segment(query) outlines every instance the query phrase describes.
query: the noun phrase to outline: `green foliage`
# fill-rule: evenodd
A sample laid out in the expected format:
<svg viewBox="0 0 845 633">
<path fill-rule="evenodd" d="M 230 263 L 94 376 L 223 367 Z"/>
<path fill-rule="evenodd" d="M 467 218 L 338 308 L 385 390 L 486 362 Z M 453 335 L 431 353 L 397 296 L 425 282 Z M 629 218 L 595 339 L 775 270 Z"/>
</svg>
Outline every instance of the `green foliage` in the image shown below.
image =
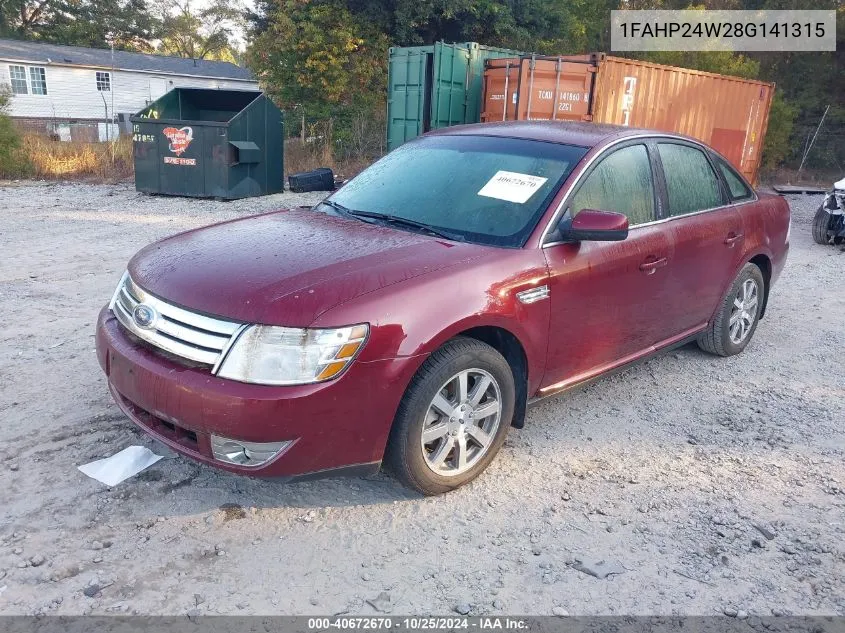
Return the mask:
<svg viewBox="0 0 845 633">
<path fill-rule="evenodd" d="M 703 71 L 740 77 L 748 79 L 757 79 L 760 72 L 760 65 L 758 61 L 744 55 L 728 51 L 708 52 L 662 51 L 660 52 L 643 53 L 641 59 L 662 64 L 687 68 Z"/>
<path fill-rule="evenodd" d="M 234 29 L 242 24 L 245 9 L 238 3 L 222 0 L 215 0 L 197 9 L 191 6 L 191 0 L 156 0 L 159 22 L 158 33 L 160 42 L 155 52 L 162 54 L 197 59 L 212 59 L 228 61 L 235 61 L 235 53 L 231 45 Z"/>
<path fill-rule="evenodd" d="M 21 150 L 21 139 L 6 111 L 11 95 L 9 88 L 5 86 L 0 86 L 0 178 L 19 178 L 28 176 L 31 171 L 31 166 Z"/>
<path fill-rule="evenodd" d="M 105 48 L 112 40 L 119 49 L 149 51 L 199 58 L 236 60 L 239 56 L 231 44 L 235 28 L 248 16 L 252 42 L 247 51 L 248 63 L 272 98 L 286 110 L 289 130 L 324 140 L 333 151 L 366 145 L 384 115 L 387 47 L 470 41 L 545 54 L 567 54 L 610 50 L 609 15 L 613 9 L 832 9 L 837 11 L 837 52 L 808 53 L 667 52 L 634 55 L 650 61 L 777 83 L 779 89 L 773 103 L 763 159 L 769 167 L 785 162 L 796 167 L 827 106 L 831 106 L 806 165 L 845 170 L 845 4 L 840 0 L 565 0 L 307 0 L 252 0 L 250 9 L 222 0 L 0 0 L 0 37 L 14 37 Z"/>
<path fill-rule="evenodd" d="M 249 65 L 269 95 L 284 109 L 313 118 L 322 118 L 372 109 L 383 102 L 386 89 L 386 62 L 388 38 L 371 24 L 355 16 L 338 1 L 281 0 L 269 18 L 268 28 L 255 36 L 247 54 Z"/>
<path fill-rule="evenodd" d="M 202 2 L 201 6 L 193 6 L 190 0 L 114 0 L 107 2 L 100 0 L 0 0 L 0 37 L 36 39 L 54 43 L 104 48 L 113 43 L 116 49 L 159 53 L 186 57 L 234 60 L 235 52 L 231 46 L 234 28 L 242 24 L 246 12 L 239 1 L 213 0 Z"/>
<path fill-rule="evenodd" d="M 782 91 L 778 89 L 775 93 L 771 106 L 768 124 L 761 162 L 764 168 L 774 168 L 781 164 L 790 153 L 793 128 L 795 119 L 798 113 L 797 108 L 789 103 L 784 99 Z"/>
<path fill-rule="evenodd" d="M 111 2 L 103 2 L 99 0 L 0 0 L 0 37 L 12 37 L 42 40 L 60 44 L 70 44 L 103 48 L 113 41 L 116 48 L 129 50 L 152 51 L 150 41 L 155 35 L 156 21 L 152 16 L 145 0 L 118 0 Z"/>
</svg>

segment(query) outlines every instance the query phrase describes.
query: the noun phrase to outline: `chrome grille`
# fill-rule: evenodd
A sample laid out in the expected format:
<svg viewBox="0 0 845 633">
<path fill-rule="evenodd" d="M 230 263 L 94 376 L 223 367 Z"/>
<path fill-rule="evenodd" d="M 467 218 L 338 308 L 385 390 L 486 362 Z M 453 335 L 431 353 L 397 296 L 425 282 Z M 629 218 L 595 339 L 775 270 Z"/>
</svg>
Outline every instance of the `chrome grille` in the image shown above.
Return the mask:
<svg viewBox="0 0 845 633">
<path fill-rule="evenodd" d="M 245 326 L 240 323 L 222 320 L 195 313 L 173 305 L 148 293 L 135 284 L 126 272 L 119 285 L 110 306 L 120 324 L 137 337 L 154 346 L 180 357 L 215 367 L 230 346 L 235 337 Z M 136 307 L 142 304 L 153 309 L 157 315 L 150 327 L 141 327 L 133 316 Z"/>
</svg>

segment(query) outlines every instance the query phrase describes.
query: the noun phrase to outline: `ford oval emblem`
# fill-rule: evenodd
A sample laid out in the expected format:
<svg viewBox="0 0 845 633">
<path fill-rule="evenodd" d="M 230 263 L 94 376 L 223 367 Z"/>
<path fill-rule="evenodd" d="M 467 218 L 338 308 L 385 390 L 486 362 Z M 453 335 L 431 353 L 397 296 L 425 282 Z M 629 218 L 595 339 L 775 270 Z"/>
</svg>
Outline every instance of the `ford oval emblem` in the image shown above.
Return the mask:
<svg viewBox="0 0 845 633">
<path fill-rule="evenodd" d="M 151 306 L 144 304 L 139 304 L 135 306 L 132 314 L 135 324 L 139 327 L 145 329 L 150 329 L 154 327 L 157 321 L 159 316 L 156 310 Z"/>
</svg>

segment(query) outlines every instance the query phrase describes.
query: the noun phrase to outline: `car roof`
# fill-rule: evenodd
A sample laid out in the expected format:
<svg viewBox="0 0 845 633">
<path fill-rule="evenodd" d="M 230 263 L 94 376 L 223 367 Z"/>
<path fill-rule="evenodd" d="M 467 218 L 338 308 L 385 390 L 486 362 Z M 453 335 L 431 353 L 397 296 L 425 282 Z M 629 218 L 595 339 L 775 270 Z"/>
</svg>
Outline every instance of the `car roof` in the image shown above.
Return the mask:
<svg viewBox="0 0 845 633">
<path fill-rule="evenodd" d="M 611 138 L 639 135 L 649 133 L 671 136 L 665 132 L 615 125 L 568 121 L 507 121 L 455 126 L 431 131 L 425 135 L 478 135 L 504 137 L 560 143 L 591 148 L 602 144 Z M 684 139 L 683 135 L 670 135 Z"/>
</svg>

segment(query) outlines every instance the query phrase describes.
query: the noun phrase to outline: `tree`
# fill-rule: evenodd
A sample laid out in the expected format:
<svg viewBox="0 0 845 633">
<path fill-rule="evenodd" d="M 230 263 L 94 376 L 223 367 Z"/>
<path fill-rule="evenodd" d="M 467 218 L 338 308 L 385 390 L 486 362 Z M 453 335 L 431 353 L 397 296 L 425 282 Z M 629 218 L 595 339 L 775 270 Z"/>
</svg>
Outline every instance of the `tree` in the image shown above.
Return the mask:
<svg viewBox="0 0 845 633">
<path fill-rule="evenodd" d="M 21 139 L 6 111 L 11 95 L 11 91 L 8 85 L 0 85 L 0 177 L 7 178 L 16 178 L 28 175 L 30 167 L 28 160 L 21 150 Z"/>
<path fill-rule="evenodd" d="M 157 5 L 161 25 L 160 30 L 160 43 L 157 49 L 158 53 L 196 59 L 212 59 L 235 61 L 236 51 L 233 45 L 234 29 L 244 23 L 245 11 L 240 3 L 223 0 L 215 0 L 207 6 L 198 10 L 194 10 L 190 0 L 158 0 Z"/>
<path fill-rule="evenodd" d="M 280 106 L 287 109 L 302 107 L 311 115 L 327 115 L 339 106 L 363 106 L 382 101 L 385 93 L 386 75 L 387 36 L 353 14 L 340 3 L 329 0 L 282 0 L 268 17 L 268 28 L 256 35 L 247 53 L 250 68 L 256 73 L 264 88 Z"/>
<path fill-rule="evenodd" d="M 47 20 L 52 11 L 54 0 L 0 0 L 0 36 L 21 36 L 33 35 Z"/>
<path fill-rule="evenodd" d="M 351 109 L 379 111 L 386 99 L 385 47 L 422 45 L 440 41 L 454 42 L 475 41 L 490 45 L 554 55 L 609 50 L 609 12 L 614 9 L 836 9 L 838 19 L 837 52 L 793 53 L 668 52 L 630 55 L 661 63 L 774 82 L 778 85 L 771 112 L 763 161 L 770 167 L 785 160 L 797 163 L 808 136 L 812 135 L 827 105 L 831 106 L 808 163 L 842 169 L 845 162 L 845 69 L 845 4 L 840 0 L 309 0 L 307 0 L 254 0 L 254 9 L 249 16 L 254 42 L 249 52 L 250 63 L 266 90 L 286 109 L 296 106 L 310 117 L 333 116 Z"/>
<path fill-rule="evenodd" d="M 0 36 L 42 40 L 62 44 L 98 47 L 105 47 L 112 43 L 119 49 L 151 51 L 150 40 L 157 24 L 151 15 L 145 0 L 118 0 L 106 3 L 95 0 L 0 0 Z"/>
<path fill-rule="evenodd" d="M 49 24 L 40 29 L 39 35 L 43 39 L 59 44 L 69 44 L 99 48 L 113 44 L 116 49 L 145 52 L 153 52 L 153 47 L 150 43 L 159 27 L 156 19 L 150 12 L 145 0 L 128 0 L 106 3 L 95 0 L 83 2 L 69 0 L 56 3 Z"/>
</svg>

